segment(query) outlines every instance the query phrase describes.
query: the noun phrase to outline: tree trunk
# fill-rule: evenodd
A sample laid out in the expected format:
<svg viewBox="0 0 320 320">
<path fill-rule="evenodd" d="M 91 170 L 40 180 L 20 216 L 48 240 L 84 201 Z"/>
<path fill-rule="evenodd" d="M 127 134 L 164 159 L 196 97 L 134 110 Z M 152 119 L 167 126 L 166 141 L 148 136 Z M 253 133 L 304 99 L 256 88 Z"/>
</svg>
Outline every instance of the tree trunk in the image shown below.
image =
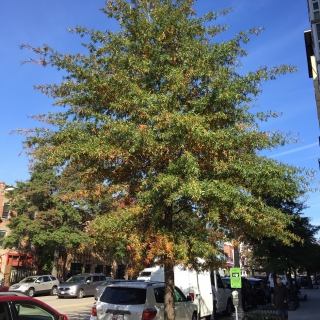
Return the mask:
<svg viewBox="0 0 320 320">
<path fill-rule="evenodd" d="M 113 260 L 111 264 L 111 277 L 115 279 L 116 277 L 117 279 L 117 271 L 118 265 L 116 260 Z"/>
<path fill-rule="evenodd" d="M 175 314 L 174 309 L 175 311 L 174 290 L 174 265 L 170 259 L 170 258 L 165 259 L 164 270 L 165 289 L 164 306 L 164 320 L 174 320 L 175 318 Z"/>
<path fill-rule="evenodd" d="M 311 288 L 312 290 L 313 286 L 312 279 L 311 278 L 311 274 L 309 269 L 305 270 L 307 271 L 308 285 L 309 290 Z"/>
<path fill-rule="evenodd" d="M 53 259 L 53 265 L 51 273 L 53 276 L 57 277 L 58 269 L 59 253 L 59 251 L 56 247 L 55 249 Z"/>
<path fill-rule="evenodd" d="M 166 253 L 164 256 L 164 276 L 165 286 L 164 309 L 164 320 L 175 320 L 175 311 L 174 288 L 174 259 Z M 168 235 L 172 234 L 173 218 L 173 210 L 171 206 L 167 206 L 165 211 L 164 224 Z"/>
</svg>

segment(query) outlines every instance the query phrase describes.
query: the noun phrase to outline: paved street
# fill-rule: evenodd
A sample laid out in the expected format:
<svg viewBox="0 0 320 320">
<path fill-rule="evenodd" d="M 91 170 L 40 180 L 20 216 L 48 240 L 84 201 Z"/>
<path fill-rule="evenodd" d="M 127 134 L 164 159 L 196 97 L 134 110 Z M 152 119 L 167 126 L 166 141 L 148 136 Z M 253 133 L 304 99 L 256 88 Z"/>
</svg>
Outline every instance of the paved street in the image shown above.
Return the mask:
<svg viewBox="0 0 320 320">
<path fill-rule="evenodd" d="M 70 320 L 89 320 L 91 313 L 91 308 L 95 301 L 93 297 L 86 297 L 82 299 L 71 298 L 65 299 L 60 299 L 55 296 L 36 296 L 35 298 L 44 302 L 51 306 L 60 312 L 67 315 Z"/>
<path fill-rule="evenodd" d="M 89 297 L 82 299 L 58 299 L 57 297 L 47 296 L 41 296 L 36 298 L 48 304 L 63 313 L 67 314 L 70 320 L 88 320 L 90 316 L 91 312 L 91 308 L 94 302 L 93 297 Z M 300 307 L 294 311 L 289 311 L 289 320 L 320 320 L 320 289 L 301 289 L 301 294 L 307 294 L 308 298 L 306 301 L 300 301 Z M 235 319 L 235 313 L 230 317 L 219 316 L 219 320 L 228 320 Z"/>
<path fill-rule="evenodd" d="M 289 319 L 292 320 L 319 320 L 320 318 L 320 289 L 302 289 L 299 291 L 303 294 L 307 294 L 308 298 L 306 301 L 304 301 L 300 302 L 300 307 L 294 311 L 289 311 Z"/>
</svg>

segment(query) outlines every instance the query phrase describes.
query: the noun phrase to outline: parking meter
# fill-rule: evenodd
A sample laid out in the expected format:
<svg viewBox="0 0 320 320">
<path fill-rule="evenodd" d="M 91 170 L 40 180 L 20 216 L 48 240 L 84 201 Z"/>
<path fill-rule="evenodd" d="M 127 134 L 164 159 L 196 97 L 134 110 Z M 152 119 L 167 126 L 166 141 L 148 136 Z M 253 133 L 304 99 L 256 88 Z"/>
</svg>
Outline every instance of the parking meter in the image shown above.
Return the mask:
<svg viewBox="0 0 320 320">
<path fill-rule="evenodd" d="M 232 292 L 233 303 L 234 307 L 238 307 L 239 303 L 238 291 L 235 290 L 233 291 Z"/>
</svg>

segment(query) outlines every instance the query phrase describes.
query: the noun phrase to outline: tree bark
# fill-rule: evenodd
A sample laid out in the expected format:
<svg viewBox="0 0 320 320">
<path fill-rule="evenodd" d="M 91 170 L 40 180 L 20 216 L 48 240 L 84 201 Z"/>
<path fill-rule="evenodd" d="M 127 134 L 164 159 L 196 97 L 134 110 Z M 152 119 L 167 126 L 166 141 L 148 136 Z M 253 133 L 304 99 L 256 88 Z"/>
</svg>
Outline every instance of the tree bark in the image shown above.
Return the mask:
<svg viewBox="0 0 320 320">
<path fill-rule="evenodd" d="M 175 320 L 175 311 L 174 288 L 174 259 L 166 253 L 164 256 L 164 276 L 165 286 L 164 309 L 164 320 Z M 173 226 L 173 212 L 172 207 L 168 206 L 165 211 L 164 224 L 168 235 L 172 234 Z"/>
<path fill-rule="evenodd" d="M 175 314 L 174 309 L 175 311 L 174 290 L 174 265 L 171 260 L 170 258 L 166 258 L 164 266 L 165 289 L 164 308 L 164 320 L 174 320 L 175 318 Z"/>
<path fill-rule="evenodd" d="M 51 273 L 53 276 L 57 277 L 58 269 L 59 253 L 59 251 L 56 247 L 55 249 L 53 259 L 53 265 Z"/>
</svg>

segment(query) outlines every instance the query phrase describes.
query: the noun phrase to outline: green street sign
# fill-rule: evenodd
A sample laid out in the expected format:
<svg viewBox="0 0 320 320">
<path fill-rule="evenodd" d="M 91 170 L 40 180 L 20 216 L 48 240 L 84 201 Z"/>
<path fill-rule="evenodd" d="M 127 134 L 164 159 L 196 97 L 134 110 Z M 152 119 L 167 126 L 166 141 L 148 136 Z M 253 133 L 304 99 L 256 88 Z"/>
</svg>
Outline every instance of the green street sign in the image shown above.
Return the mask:
<svg viewBox="0 0 320 320">
<path fill-rule="evenodd" d="M 230 282 L 231 288 L 240 288 L 242 287 L 241 274 L 241 269 L 239 268 L 230 268 Z"/>
</svg>

